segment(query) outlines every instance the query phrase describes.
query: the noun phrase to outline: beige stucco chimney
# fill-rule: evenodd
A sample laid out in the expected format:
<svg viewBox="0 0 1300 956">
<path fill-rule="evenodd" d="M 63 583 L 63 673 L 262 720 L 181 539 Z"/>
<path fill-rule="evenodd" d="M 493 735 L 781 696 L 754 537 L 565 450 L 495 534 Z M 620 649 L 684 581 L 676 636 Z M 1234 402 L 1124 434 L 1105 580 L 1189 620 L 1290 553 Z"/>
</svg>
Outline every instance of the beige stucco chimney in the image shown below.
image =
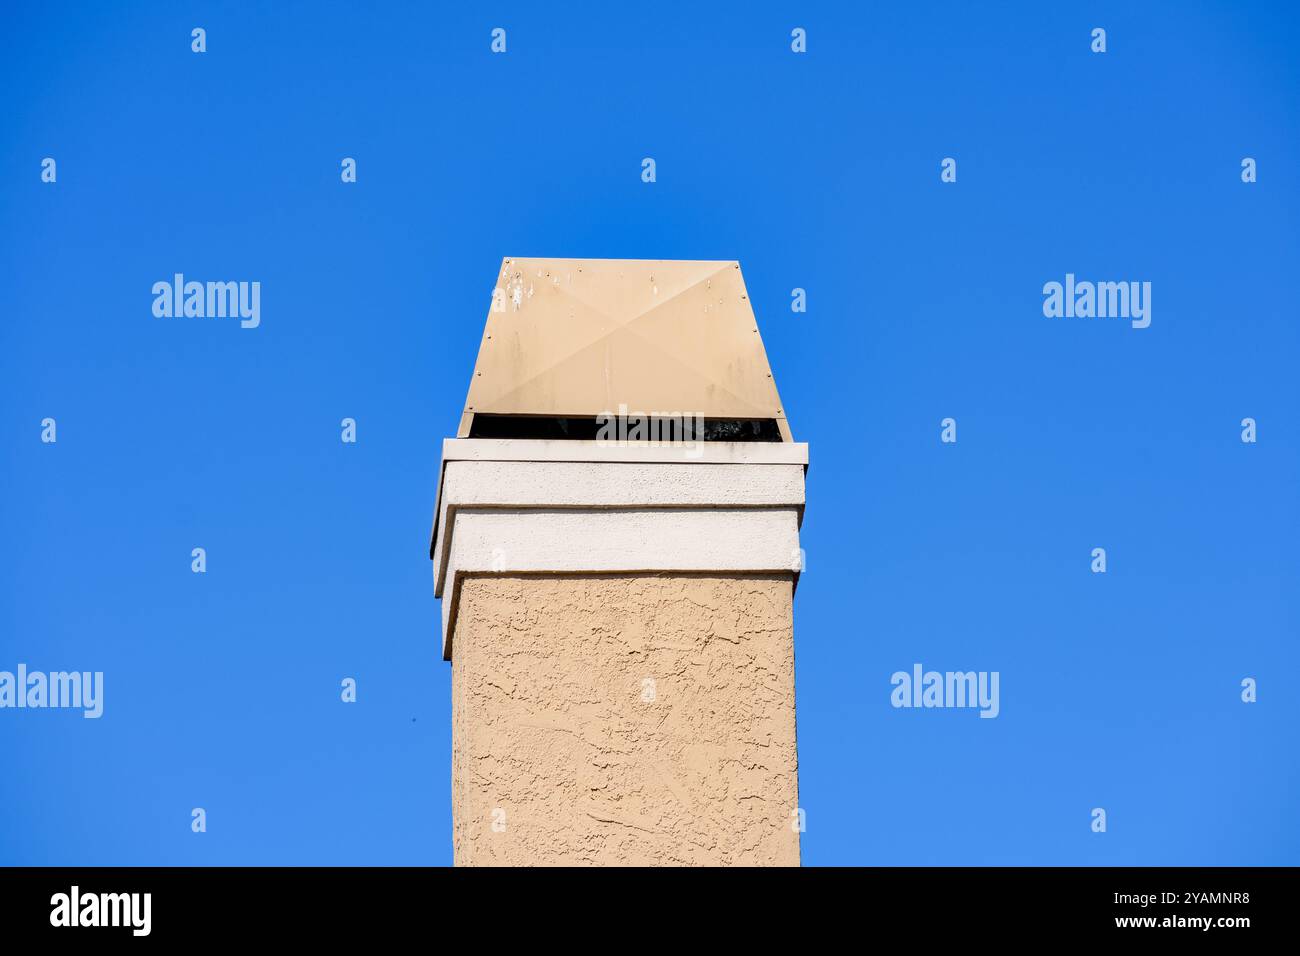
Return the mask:
<svg viewBox="0 0 1300 956">
<path fill-rule="evenodd" d="M 442 600 L 442 655 L 452 663 L 452 802 L 455 864 L 798 865 L 801 816 L 798 810 L 792 600 L 803 562 L 799 544 L 808 446 L 793 443 L 737 262 L 505 259 L 501 268 L 457 438 L 445 440 L 431 547 L 436 595 Z"/>
</svg>

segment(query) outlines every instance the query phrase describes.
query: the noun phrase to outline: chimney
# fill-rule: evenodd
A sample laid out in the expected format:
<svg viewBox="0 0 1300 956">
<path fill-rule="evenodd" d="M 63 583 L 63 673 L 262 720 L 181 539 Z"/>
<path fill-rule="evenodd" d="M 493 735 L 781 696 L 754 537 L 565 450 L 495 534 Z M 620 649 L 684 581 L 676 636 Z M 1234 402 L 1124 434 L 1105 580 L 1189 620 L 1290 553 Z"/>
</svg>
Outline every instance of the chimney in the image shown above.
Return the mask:
<svg viewBox="0 0 1300 956">
<path fill-rule="evenodd" d="M 793 442 L 737 262 L 506 258 L 501 267 L 456 439 L 445 439 L 431 544 L 435 594 L 441 601 L 443 656 L 452 666 L 452 788 L 454 855 L 456 865 L 798 865 L 802 815 L 798 804 L 792 603 L 803 561 L 799 545 L 808 446 Z"/>
</svg>

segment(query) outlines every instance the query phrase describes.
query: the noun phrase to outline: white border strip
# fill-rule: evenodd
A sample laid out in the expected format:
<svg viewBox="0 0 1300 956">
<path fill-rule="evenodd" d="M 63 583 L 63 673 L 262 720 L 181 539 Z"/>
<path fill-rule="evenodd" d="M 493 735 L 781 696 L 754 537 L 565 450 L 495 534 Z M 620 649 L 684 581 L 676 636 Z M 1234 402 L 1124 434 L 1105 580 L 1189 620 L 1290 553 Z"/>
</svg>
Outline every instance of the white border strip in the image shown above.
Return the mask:
<svg viewBox="0 0 1300 956">
<path fill-rule="evenodd" d="M 697 508 L 730 509 L 792 507 L 801 521 L 804 501 L 804 469 L 796 464 L 681 464 L 454 460 L 446 465 L 441 500 L 442 513 L 436 522 L 436 537 L 432 551 L 436 596 L 442 596 L 453 535 L 460 527 L 456 517 L 464 512 L 506 508 L 620 510 L 659 508 Z"/>
<path fill-rule="evenodd" d="M 437 544 L 445 509 L 442 501 L 448 464 L 456 461 L 635 463 L 680 464 L 690 466 L 717 464 L 734 465 L 798 465 L 806 472 L 808 461 L 808 445 L 804 443 L 781 442 L 703 443 L 694 445 L 648 442 L 631 442 L 620 444 L 607 444 L 590 441 L 529 440 L 519 439 L 464 439 L 444 438 L 430 541 L 430 554 L 436 561 Z"/>
</svg>

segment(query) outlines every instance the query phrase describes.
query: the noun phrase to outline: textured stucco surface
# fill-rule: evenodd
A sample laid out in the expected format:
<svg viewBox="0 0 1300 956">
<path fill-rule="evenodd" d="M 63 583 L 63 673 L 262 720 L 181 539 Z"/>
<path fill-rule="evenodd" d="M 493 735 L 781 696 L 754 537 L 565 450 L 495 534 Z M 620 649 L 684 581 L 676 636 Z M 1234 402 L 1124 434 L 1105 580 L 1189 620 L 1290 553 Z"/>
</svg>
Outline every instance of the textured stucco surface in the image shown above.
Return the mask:
<svg viewBox="0 0 1300 956">
<path fill-rule="evenodd" d="M 452 652 L 454 844 L 456 865 L 798 865 L 800 848 L 790 813 L 798 806 L 792 627 L 792 573 L 699 575 L 667 574 L 471 576 L 461 580 L 459 620 Z M 646 678 L 653 680 L 653 700 L 647 700 Z"/>
</svg>

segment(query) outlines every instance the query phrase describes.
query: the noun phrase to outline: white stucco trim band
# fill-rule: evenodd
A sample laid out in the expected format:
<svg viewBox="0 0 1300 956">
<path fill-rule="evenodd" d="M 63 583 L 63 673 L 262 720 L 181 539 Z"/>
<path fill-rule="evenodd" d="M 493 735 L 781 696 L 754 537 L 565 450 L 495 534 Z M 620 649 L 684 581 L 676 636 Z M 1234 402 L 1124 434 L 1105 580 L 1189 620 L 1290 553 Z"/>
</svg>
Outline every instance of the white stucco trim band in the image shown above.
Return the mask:
<svg viewBox="0 0 1300 956">
<path fill-rule="evenodd" d="M 599 447 L 596 442 L 455 440 L 446 441 L 431 547 L 435 595 L 442 598 L 443 655 L 449 658 L 459 601 L 459 579 L 470 574 L 657 572 L 795 572 L 800 571 L 799 530 L 803 512 L 807 446 L 788 443 L 703 444 L 696 459 L 685 458 L 683 446 L 646 444 Z"/>
<path fill-rule="evenodd" d="M 444 439 L 442 461 L 435 500 L 434 524 L 430 539 L 430 555 L 436 559 L 437 544 L 446 510 L 443 491 L 448 468 L 453 462 L 606 463 L 708 465 L 798 465 L 805 473 L 808 465 L 808 447 L 806 443 L 701 443 L 689 445 L 651 442 L 603 443 L 586 441 L 476 439 Z"/>
<path fill-rule="evenodd" d="M 508 508 L 614 510 L 665 508 L 739 509 L 765 507 L 792 507 L 796 512 L 796 528 L 802 516 L 804 487 L 803 468 L 797 465 L 656 464 L 647 463 L 453 461 L 445 469 L 441 501 L 442 513 L 437 521 L 433 551 L 436 596 L 442 596 L 451 543 L 459 528 L 458 517 L 466 512 Z"/>
</svg>

